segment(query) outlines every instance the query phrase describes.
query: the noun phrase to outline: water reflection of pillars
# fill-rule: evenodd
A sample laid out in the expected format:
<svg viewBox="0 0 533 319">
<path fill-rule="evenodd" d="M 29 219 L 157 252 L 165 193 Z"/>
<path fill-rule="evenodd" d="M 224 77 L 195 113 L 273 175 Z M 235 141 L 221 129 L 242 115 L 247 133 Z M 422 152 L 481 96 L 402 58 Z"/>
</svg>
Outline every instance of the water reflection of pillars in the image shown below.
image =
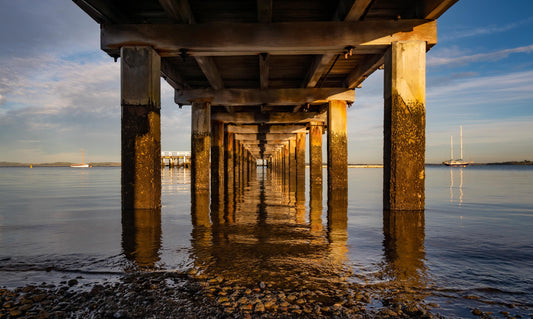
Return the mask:
<svg viewBox="0 0 533 319">
<path fill-rule="evenodd" d="M 146 268 L 153 268 L 160 259 L 159 253 L 161 246 L 161 212 L 160 208 L 149 210 L 128 210 L 123 208 L 122 213 L 122 245 L 123 251 L 127 259 L 133 261 L 136 266 Z"/>
<path fill-rule="evenodd" d="M 297 134 L 296 143 L 296 221 L 299 223 L 304 223 L 305 221 L 305 160 L 305 153 L 306 133 L 302 132 Z"/>
<path fill-rule="evenodd" d="M 210 254 L 209 249 L 212 243 L 211 226 L 209 212 L 210 214 L 209 203 L 209 191 L 199 191 L 191 194 L 191 217 L 193 229 L 191 235 L 192 251 L 195 256 L 195 261 L 197 267 L 207 260 L 209 260 Z"/>
<path fill-rule="evenodd" d="M 393 210 L 423 210 L 425 199 L 425 166 L 425 77 L 426 41 L 406 41 L 404 42 L 393 42 L 385 55 L 384 92 L 384 167 L 383 208 Z"/>
<path fill-rule="evenodd" d="M 161 135 L 160 126 L 160 56 L 150 47 L 121 47 L 121 101 L 122 106 L 121 131 L 121 162 L 122 206 L 126 209 L 152 209 L 160 207 L 161 203 L 161 146 L 160 139 Z"/>
<path fill-rule="evenodd" d="M 296 153 L 296 144 L 297 142 L 294 138 L 289 140 L 289 199 L 291 204 L 295 205 L 296 201 L 296 186 L 297 176 Z"/>
<path fill-rule="evenodd" d="M 342 262 L 345 258 L 348 249 L 346 245 L 348 236 L 347 229 L 348 218 L 347 217 L 347 191 L 338 190 L 333 192 L 328 192 L 328 200 L 327 204 L 328 208 L 328 233 L 330 257 L 336 262 Z"/>
<path fill-rule="evenodd" d="M 393 211 L 383 210 L 384 253 L 386 262 L 385 274 L 399 284 L 411 287 L 422 287 L 425 283 L 425 267 L 424 263 L 425 255 L 424 245 L 425 231 L 424 210 L 408 211 Z"/>
<path fill-rule="evenodd" d="M 219 121 L 212 121 L 211 138 L 211 198 L 212 212 L 216 218 L 221 220 L 223 218 L 224 202 L 224 177 L 225 173 L 224 166 L 224 123 Z"/>
</svg>

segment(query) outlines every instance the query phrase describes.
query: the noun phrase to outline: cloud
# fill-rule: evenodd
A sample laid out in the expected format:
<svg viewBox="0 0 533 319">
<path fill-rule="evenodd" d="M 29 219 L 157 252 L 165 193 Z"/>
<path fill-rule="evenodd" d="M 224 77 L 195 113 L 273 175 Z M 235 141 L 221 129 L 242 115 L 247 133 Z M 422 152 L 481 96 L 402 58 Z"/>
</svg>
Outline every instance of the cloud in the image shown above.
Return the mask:
<svg viewBox="0 0 533 319">
<path fill-rule="evenodd" d="M 446 65 L 451 65 L 455 66 L 464 65 L 471 63 L 486 61 L 497 61 L 509 57 L 509 55 L 516 53 L 529 53 L 533 52 L 533 45 L 527 45 L 529 46 L 524 46 L 510 49 L 506 49 L 498 51 L 487 53 L 481 53 L 472 55 L 460 56 L 438 56 L 432 55 L 428 56 L 427 63 L 428 67 L 434 67 Z"/>
<path fill-rule="evenodd" d="M 492 35 L 498 33 L 509 31 L 523 26 L 532 22 L 533 18 L 530 17 L 526 19 L 504 25 L 493 25 L 485 26 L 474 28 L 469 27 L 465 29 L 454 31 L 456 32 L 448 32 L 444 35 L 439 38 L 442 40 L 448 40 L 452 39 L 455 40 L 461 38 L 473 37 L 477 36 L 488 35 Z"/>
</svg>

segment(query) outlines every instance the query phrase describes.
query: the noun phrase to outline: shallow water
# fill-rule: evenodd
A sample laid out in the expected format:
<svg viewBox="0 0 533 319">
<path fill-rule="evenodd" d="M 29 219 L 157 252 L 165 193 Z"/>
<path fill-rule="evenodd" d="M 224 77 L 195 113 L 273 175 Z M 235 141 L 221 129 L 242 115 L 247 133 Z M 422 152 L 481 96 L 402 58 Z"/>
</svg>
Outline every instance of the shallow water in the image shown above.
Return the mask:
<svg viewBox="0 0 533 319">
<path fill-rule="evenodd" d="M 500 317 L 499 311 L 507 311 L 514 315 L 529 315 L 533 313 L 533 237 L 530 232 L 533 225 L 533 168 L 510 166 L 453 168 L 428 166 L 426 172 L 426 211 L 421 213 L 390 214 L 382 210 L 382 170 L 371 168 L 349 168 L 348 204 L 331 199 L 328 206 L 327 191 L 292 182 L 261 168 L 227 201 L 209 206 L 209 197 L 197 197 L 191 206 L 189 169 L 164 169 L 162 175 L 162 210 L 151 214 L 122 215 L 120 204 L 120 168 L 73 169 L 69 168 L 0 168 L 0 286 L 14 287 L 43 282 L 58 282 L 76 275 L 89 282 L 113 278 L 130 271 L 191 271 L 209 277 L 221 277 L 241 282 L 274 282 L 281 288 L 299 287 L 318 288 L 342 282 L 406 290 L 424 302 L 439 305 L 432 311 L 451 317 L 473 317 L 471 310 L 476 307 Z M 382 302 L 378 300 L 371 305 L 378 308 Z"/>
</svg>

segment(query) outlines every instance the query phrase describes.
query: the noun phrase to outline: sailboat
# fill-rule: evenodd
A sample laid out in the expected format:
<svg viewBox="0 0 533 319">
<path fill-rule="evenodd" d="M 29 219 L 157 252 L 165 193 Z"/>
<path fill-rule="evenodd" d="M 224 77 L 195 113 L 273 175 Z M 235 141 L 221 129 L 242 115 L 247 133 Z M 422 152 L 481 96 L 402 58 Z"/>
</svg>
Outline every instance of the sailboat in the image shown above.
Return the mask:
<svg viewBox="0 0 533 319">
<path fill-rule="evenodd" d="M 89 164 L 84 163 L 84 152 L 82 148 L 81 153 L 82 151 L 82 162 L 77 164 L 71 164 L 70 167 L 77 168 L 89 168 Z"/>
<path fill-rule="evenodd" d="M 443 162 L 444 165 L 455 167 L 465 167 L 471 163 L 463 160 L 463 147 L 462 130 L 462 126 L 460 126 L 460 158 L 458 159 L 454 159 L 453 144 L 453 136 L 450 137 L 451 147 L 451 156 L 450 160 Z"/>
</svg>

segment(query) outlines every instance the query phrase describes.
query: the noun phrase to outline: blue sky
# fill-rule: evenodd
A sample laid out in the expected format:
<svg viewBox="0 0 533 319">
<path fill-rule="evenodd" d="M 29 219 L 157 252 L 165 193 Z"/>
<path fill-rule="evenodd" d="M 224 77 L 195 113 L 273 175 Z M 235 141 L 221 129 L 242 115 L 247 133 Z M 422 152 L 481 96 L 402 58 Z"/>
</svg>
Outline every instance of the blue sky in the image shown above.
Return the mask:
<svg viewBox="0 0 533 319">
<path fill-rule="evenodd" d="M 79 161 L 83 147 L 87 161 L 120 161 L 120 64 L 99 50 L 99 26 L 70 0 L 0 0 L 0 161 L 42 162 L 61 161 Z M 439 163 L 449 158 L 450 134 L 458 141 L 459 125 L 463 126 L 465 159 L 477 162 L 533 159 L 533 31 L 533 0 L 514 0 L 510 3 L 492 0 L 460 0 L 438 20 L 439 43 L 427 54 L 426 107 L 427 111 L 426 162 Z M 383 127 L 383 71 L 377 71 L 363 83 L 363 87 L 356 90 L 356 101 L 348 111 L 349 163 L 382 163 Z M 173 100 L 173 90 L 162 79 L 162 150 L 188 150 L 190 146 L 190 107 L 178 109 Z"/>
</svg>

